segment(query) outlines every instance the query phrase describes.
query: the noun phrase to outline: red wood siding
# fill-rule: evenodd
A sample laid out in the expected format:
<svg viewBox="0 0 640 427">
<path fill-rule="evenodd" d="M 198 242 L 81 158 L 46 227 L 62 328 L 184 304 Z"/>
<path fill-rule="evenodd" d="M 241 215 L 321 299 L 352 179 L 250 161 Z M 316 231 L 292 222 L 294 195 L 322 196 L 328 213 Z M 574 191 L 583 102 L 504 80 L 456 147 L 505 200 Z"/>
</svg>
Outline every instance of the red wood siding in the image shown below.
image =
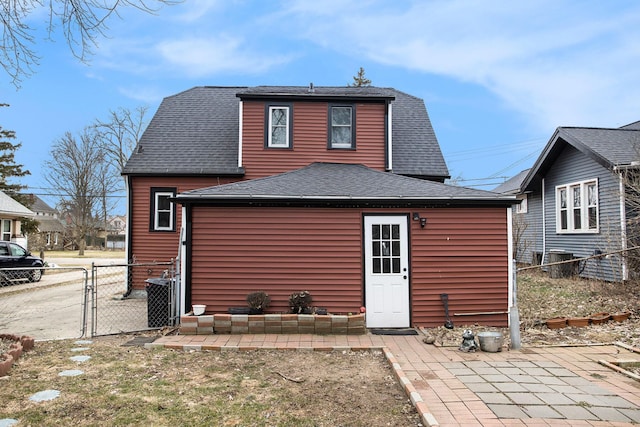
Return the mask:
<svg viewBox="0 0 640 427">
<path fill-rule="evenodd" d="M 245 179 L 252 179 L 269 176 L 304 167 L 313 162 L 330 162 L 363 164 L 374 169 L 385 170 L 385 104 L 356 104 L 356 150 L 331 150 L 327 148 L 328 118 L 328 104 L 323 102 L 306 103 L 298 102 L 293 104 L 293 149 L 281 149 L 265 148 L 265 102 L 245 101 L 243 105 L 243 165 L 246 171 Z"/>
<path fill-rule="evenodd" d="M 327 307 L 331 312 L 353 312 L 358 310 L 363 301 L 362 276 L 361 220 L 358 211 L 345 209 L 331 210 L 331 219 L 327 219 L 327 211 L 322 209 L 295 209 L 279 208 L 265 209 L 209 208 L 196 207 L 193 212 L 192 261 L 192 302 L 196 304 L 206 304 L 208 312 L 226 312 L 229 307 L 246 307 L 246 295 L 253 291 L 264 290 L 273 298 L 269 312 L 288 312 L 288 296 L 294 292 L 306 290 L 312 293 L 315 306 Z"/>
<path fill-rule="evenodd" d="M 466 316 L 454 316 L 454 313 L 487 312 L 507 311 L 508 307 L 508 259 L 507 214 L 504 208 L 421 209 L 420 215 L 427 218 L 427 226 L 422 230 L 417 222 L 412 221 L 412 289 L 411 293 L 412 307 L 412 324 L 431 327 L 443 325 L 444 309 L 439 295 L 446 292 L 449 296 L 449 314 L 456 325 L 480 323 L 506 327 L 508 320 L 507 314 Z"/>
<path fill-rule="evenodd" d="M 225 312 L 229 307 L 246 306 L 245 297 L 250 291 L 263 290 L 271 294 L 273 302 L 269 312 L 286 312 L 288 297 L 294 291 L 309 290 L 314 297 L 314 305 L 327 308 L 334 313 L 355 312 L 364 301 L 364 291 L 362 259 L 362 217 L 367 213 L 408 214 L 407 210 L 395 209 L 382 210 L 299 208 L 217 208 L 195 207 L 193 212 L 192 261 L 192 304 L 208 304 L 207 312 Z M 417 221 L 410 221 L 411 275 L 411 323 L 415 326 L 441 326 L 444 322 L 444 311 L 440 298 L 440 293 L 449 293 L 451 317 L 457 325 L 478 323 L 506 327 L 507 314 L 453 317 L 453 313 L 506 311 L 508 300 L 508 255 L 506 210 L 502 208 L 436 208 L 415 210 L 428 220 L 423 230 Z"/>
<path fill-rule="evenodd" d="M 141 177 L 130 177 L 132 207 L 129 224 L 131 236 L 130 260 L 137 263 L 160 262 L 166 262 L 177 256 L 181 219 L 181 205 L 176 206 L 176 232 L 150 232 L 150 204 L 151 187 L 175 187 L 177 193 L 184 191 L 232 182 L 237 180 L 226 178 L 211 178 Z M 153 269 L 148 274 L 142 269 L 135 269 L 133 283 L 135 288 L 144 288 L 144 280 L 150 277 L 159 277 L 166 267 L 161 268 Z"/>
</svg>

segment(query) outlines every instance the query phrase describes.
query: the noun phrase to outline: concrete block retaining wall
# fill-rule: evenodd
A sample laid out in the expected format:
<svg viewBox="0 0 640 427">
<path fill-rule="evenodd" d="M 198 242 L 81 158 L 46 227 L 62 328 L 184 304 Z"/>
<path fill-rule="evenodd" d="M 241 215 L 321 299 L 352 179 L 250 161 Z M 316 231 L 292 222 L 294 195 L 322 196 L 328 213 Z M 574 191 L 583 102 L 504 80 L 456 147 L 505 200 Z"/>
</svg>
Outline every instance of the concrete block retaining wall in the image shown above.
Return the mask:
<svg viewBox="0 0 640 427">
<path fill-rule="evenodd" d="M 186 315 L 181 317 L 180 326 L 180 333 L 186 335 L 231 334 L 323 334 L 357 335 L 366 333 L 365 314 L 349 315 L 325 315 L 281 314 L 245 315 L 215 314 L 198 316 Z"/>
</svg>

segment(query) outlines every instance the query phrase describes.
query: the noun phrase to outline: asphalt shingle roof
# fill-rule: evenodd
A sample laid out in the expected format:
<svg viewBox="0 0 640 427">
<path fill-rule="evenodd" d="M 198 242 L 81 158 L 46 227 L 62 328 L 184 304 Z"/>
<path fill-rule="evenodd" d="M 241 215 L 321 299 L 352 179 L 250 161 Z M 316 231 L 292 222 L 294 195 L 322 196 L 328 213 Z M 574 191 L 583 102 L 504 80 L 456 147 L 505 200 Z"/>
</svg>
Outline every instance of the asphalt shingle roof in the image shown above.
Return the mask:
<svg viewBox="0 0 640 427">
<path fill-rule="evenodd" d="M 221 200 L 246 199 L 266 201 L 298 199 L 303 200 L 329 200 L 333 201 L 358 200 L 413 200 L 449 202 L 453 201 L 494 202 L 513 202 L 514 197 L 501 195 L 491 192 L 448 185 L 441 183 L 377 171 L 362 165 L 331 163 L 314 163 L 303 168 L 269 177 L 232 183 L 184 192 L 177 196 L 177 200 Z"/>
<path fill-rule="evenodd" d="M 640 160 L 640 129 L 631 124 L 621 128 L 559 127 L 545 147 L 522 184 L 523 190 L 529 188 L 531 184 L 540 180 L 552 166 L 556 158 L 567 144 L 572 146 L 604 167 L 610 169 L 618 166 L 629 165 Z"/>
<path fill-rule="evenodd" d="M 17 216 L 32 217 L 34 216 L 34 212 L 24 206 L 0 190 L 0 214 L 4 214 Z"/>
<path fill-rule="evenodd" d="M 124 167 L 123 175 L 241 175 L 245 172 L 238 167 L 239 111 L 240 98 L 279 96 L 304 97 L 332 97 L 352 99 L 390 100 L 392 107 L 393 173 L 420 176 L 442 180 L 450 176 L 434 132 L 424 103 L 421 99 L 391 88 L 363 87 L 315 87 L 311 94 L 308 87 L 274 86 L 240 87 L 196 87 L 164 99 L 143 135 L 137 148 Z"/>
</svg>

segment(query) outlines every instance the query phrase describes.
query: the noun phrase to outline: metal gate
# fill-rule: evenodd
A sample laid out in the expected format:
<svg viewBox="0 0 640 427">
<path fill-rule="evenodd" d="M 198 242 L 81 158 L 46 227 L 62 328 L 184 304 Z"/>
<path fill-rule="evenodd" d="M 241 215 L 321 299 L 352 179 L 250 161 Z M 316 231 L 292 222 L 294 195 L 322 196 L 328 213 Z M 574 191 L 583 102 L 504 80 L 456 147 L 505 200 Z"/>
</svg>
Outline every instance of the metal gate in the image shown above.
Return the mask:
<svg viewBox="0 0 640 427">
<path fill-rule="evenodd" d="M 86 294 L 90 296 L 89 301 L 85 308 L 85 318 L 90 325 L 84 327 L 89 336 L 105 335 L 154 329 L 176 325 L 179 317 L 178 309 L 179 281 L 175 259 L 169 262 L 161 262 L 138 264 L 128 264 L 92 265 L 90 282 L 88 282 Z"/>
</svg>

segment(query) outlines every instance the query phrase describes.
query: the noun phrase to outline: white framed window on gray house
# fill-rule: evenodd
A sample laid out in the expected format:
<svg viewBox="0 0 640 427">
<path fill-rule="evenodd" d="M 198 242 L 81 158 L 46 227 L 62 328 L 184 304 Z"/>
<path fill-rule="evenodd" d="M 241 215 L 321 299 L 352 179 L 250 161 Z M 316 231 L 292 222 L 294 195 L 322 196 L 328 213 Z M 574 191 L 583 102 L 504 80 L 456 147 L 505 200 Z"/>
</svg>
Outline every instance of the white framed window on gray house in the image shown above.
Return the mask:
<svg viewBox="0 0 640 427">
<path fill-rule="evenodd" d="M 355 131 L 354 108 L 350 105 L 329 105 L 329 148 L 334 149 L 355 149 Z"/>
<path fill-rule="evenodd" d="M 11 241 L 11 228 L 12 220 L 8 219 L 2 219 L 1 230 L 1 240 L 4 241 Z"/>
<path fill-rule="evenodd" d="M 170 199 L 176 196 L 176 188 L 151 188 L 151 198 L 150 221 L 150 231 L 175 231 L 176 225 L 175 204 Z"/>
<path fill-rule="evenodd" d="M 266 137 L 265 146 L 268 148 L 291 148 L 292 137 L 291 110 L 291 106 L 287 105 L 269 105 L 267 108 L 267 116 Z"/>
<path fill-rule="evenodd" d="M 599 232 L 599 209 L 598 184 L 597 180 L 588 180 L 559 186 L 556 186 L 556 233 L 595 233 Z"/>
</svg>

